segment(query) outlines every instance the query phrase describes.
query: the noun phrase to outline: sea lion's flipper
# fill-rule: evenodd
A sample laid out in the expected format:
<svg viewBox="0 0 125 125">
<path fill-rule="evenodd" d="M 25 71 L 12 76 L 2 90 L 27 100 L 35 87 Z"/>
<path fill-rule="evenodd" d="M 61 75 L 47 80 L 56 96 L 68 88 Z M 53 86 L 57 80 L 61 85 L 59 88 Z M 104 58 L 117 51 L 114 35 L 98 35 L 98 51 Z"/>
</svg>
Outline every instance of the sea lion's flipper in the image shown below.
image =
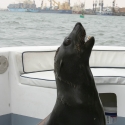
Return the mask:
<svg viewBox="0 0 125 125">
<path fill-rule="evenodd" d="M 45 119 L 41 121 L 38 125 L 46 125 L 46 123 L 50 117 L 50 115 L 48 115 Z"/>
</svg>

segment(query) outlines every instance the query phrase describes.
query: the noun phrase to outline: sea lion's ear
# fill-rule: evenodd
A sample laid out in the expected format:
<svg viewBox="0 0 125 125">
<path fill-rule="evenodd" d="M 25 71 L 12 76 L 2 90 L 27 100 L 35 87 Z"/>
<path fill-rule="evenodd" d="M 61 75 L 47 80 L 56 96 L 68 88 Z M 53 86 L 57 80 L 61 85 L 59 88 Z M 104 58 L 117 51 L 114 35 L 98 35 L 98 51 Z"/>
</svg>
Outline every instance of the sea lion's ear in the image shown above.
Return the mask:
<svg viewBox="0 0 125 125">
<path fill-rule="evenodd" d="M 87 50 L 91 51 L 95 42 L 95 41 L 94 37 L 90 37 L 92 38 L 89 38 L 87 42 L 85 42 L 85 46 L 86 50 Z"/>
</svg>

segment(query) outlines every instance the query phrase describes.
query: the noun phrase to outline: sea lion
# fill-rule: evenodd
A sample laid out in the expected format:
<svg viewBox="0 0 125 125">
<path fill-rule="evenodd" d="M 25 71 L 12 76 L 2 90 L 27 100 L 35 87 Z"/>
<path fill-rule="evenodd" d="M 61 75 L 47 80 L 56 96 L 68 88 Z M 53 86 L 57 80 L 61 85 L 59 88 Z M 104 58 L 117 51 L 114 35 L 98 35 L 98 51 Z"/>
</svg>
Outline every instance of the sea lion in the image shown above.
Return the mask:
<svg viewBox="0 0 125 125">
<path fill-rule="evenodd" d="M 106 125 L 105 120 L 105 118 L 102 106 L 99 97 L 95 84 L 93 76 L 89 66 L 89 58 L 95 41 L 93 37 L 89 38 L 85 43 L 86 32 L 81 23 L 78 22 L 75 26 L 73 30 L 69 35 L 69 36 L 65 38 L 62 44 L 58 49 L 55 55 L 54 64 L 54 69 L 57 88 L 57 98 L 56 103 L 51 114 L 44 120 L 38 125 Z"/>
</svg>

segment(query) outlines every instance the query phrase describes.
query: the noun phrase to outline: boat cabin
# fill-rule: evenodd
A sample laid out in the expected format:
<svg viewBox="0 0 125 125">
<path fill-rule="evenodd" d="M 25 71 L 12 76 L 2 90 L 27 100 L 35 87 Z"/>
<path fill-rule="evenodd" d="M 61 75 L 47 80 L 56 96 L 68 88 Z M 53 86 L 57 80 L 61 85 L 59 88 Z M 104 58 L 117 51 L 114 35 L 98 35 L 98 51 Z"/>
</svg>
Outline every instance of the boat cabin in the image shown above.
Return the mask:
<svg viewBox="0 0 125 125">
<path fill-rule="evenodd" d="M 56 99 L 56 85 L 55 78 L 53 70 L 54 70 L 54 56 L 58 46 L 39 46 L 35 47 L 15 47 L 1 48 L 0 51 L 0 125 L 36 125 L 49 114 L 52 110 L 54 106 Z M 106 121 L 107 125 L 109 124 L 114 125 L 125 125 L 125 47 L 119 47 L 95 46 L 92 51 L 90 59 L 90 65 L 95 81 L 96 85 L 103 107 L 105 113 Z"/>
</svg>

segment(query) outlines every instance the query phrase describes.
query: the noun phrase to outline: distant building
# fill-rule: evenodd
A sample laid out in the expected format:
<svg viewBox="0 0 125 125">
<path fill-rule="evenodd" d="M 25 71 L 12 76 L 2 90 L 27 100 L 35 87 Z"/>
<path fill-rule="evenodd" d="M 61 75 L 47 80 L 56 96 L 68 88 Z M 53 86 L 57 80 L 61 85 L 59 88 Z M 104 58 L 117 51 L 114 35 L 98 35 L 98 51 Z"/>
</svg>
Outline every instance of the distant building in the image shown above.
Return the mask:
<svg viewBox="0 0 125 125">
<path fill-rule="evenodd" d="M 83 7 L 85 5 L 81 4 L 75 4 L 72 8 L 72 12 L 78 14 L 82 13 Z"/>
<path fill-rule="evenodd" d="M 94 9 L 85 9 L 85 14 L 91 15 L 95 15 L 94 11 L 92 10 Z"/>
<path fill-rule="evenodd" d="M 117 14 L 119 11 L 119 7 L 117 5 L 115 8 L 114 6 L 114 10 Z"/>
<path fill-rule="evenodd" d="M 125 16 L 125 7 L 123 8 L 119 8 L 117 5 L 114 9 L 114 15 L 116 15 L 121 16 L 119 15 Z"/>
<path fill-rule="evenodd" d="M 119 8 L 119 12 L 121 13 L 125 13 L 125 7 L 123 8 Z"/>
<path fill-rule="evenodd" d="M 123 8 L 119 8 L 119 11 L 118 9 L 119 12 L 118 11 L 119 14 L 120 15 L 125 16 L 125 7 Z"/>
</svg>

